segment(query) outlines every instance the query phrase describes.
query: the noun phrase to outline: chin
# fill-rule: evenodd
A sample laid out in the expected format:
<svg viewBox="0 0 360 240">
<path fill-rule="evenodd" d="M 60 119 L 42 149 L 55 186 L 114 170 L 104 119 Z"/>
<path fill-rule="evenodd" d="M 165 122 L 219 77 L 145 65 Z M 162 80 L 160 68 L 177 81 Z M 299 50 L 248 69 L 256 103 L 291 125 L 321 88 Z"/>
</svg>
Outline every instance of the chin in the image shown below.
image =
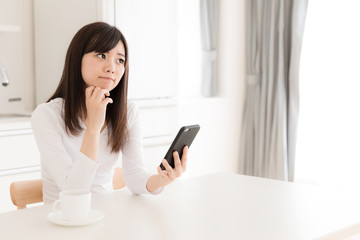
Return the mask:
<svg viewBox="0 0 360 240">
<path fill-rule="evenodd" d="M 100 85 L 96 86 L 102 89 L 105 89 L 111 91 L 114 87 L 113 86 L 105 85 Z"/>
</svg>

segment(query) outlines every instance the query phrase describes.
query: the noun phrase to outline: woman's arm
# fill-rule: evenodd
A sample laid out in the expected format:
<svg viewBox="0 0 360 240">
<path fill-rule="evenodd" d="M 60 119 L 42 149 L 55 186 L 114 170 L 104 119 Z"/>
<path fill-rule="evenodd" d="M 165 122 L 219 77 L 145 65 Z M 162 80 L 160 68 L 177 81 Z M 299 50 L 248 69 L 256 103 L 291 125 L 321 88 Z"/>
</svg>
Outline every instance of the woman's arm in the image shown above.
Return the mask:
<svg viewBox="0 0 360 240">
<path fill-rule="evenodd" d="M 158 194 L 157 193 L 161 192 L 163 186 L 165 186 L 173 181 L 185 171 L 186 167 L 188 147 L 184 147 L 181 164 L 178 154 L 174 152 L 175 165 L 175 169 L 172 169 L 170 165 L 166 162 L 162 162 L 166 169 L 166 171 L 161 171 L 160 166 L 157 170 L 158 174 L 154 174 L 147 172 L 145 165 L 143 154 L 142 134 L 141 127 L 141 120 L 140 111 L 134 104 L 130 102 L 128 108 L 128 131 L 127 140 L 122 150 L 122 164 L 125 182 L 128 188 L 135 194 L 152 193 Z"/>
<path fill-rule="evenodd" d="M 106 108 L 107 104 L 113 101 L 109 98 L 104 97 L 109 95 L 108 91 L 98 88 L 90 87 L 86 89 L 86 101 L 87 113 L 84 121 L 86 128 L 80 148 L 76 149 L 77 142 L 72 142 L 74 137 L 67 134 L 62 116 L 63 106 L 63 100 L 59 99 L 53 101 L 49 103 L 39 105 L 32 115 L 31 123 L 36 141 L 40 152 L 41 158 L 42 174 L 46 181 L 54 182 L 60 190 L 75 188 L 90 188 L 98 166 L 98 158 L 99 140 L 101 129 L 104 125 Z M 69 148 L 70 144 L 75 144 L 73 149 Z M 66 148 L 64 142 L 68 142 Z"/>
<path fill-rule="evenodd" d="M 98 164 L 80 151 L 80 147 L 77 143 L 77 139 L 67 134 L 62 116 L 62 99 L 57 99 L 47 103 L 40 104 L 33 113 L 31 119 L 32 130 L 39 150 L 41 159 L 42 177 L 44 181 L 49 182 L 60 190 L 75 188 L 80 188 L 89 189 L 95 175 Z"/>
<path fill-rule="evenodd" d="M 100 132 L 96 131 L 93 131 L 87 128 L 86 129 L 83 137 L 82 144 L 80 149 L 80 153 L 81 152 L 92 160 L 96 162 L 98 162 L 98 150 L 99 146 Z"/>
<path fill-rule="evenodd" d="M 127 111 L 127 138 L 121 151 L 122 157 L 122 166 L 124 177 L 125 182 L 127 187 L 135 194 L 142 194 L 149 193 L 146 187 L 147 180 L 154 174 L 147 172 L 145 165 L 143 150 L 141 116 L 140 111 L 137 107 L 133 102 L 128 102 Z"/>
<path fill-rule="evenodd" d="M 109 91 L 105 89 L 101 89 L 98 87 L 91 86 L 86 89 L 86 103 L 87 113 L 86 118 L 84 121 L 86 128 L 81 147 L 80 151 L 88 157 L 96 162 L 98 161 L 98 157 L 99 141 L 101 131 L 104 126 L 105 121 L 106 111 L 107 104 L 112 103 L 112 98 L 105 98 L 105 96 L 110 96 Z"/>
</svg>

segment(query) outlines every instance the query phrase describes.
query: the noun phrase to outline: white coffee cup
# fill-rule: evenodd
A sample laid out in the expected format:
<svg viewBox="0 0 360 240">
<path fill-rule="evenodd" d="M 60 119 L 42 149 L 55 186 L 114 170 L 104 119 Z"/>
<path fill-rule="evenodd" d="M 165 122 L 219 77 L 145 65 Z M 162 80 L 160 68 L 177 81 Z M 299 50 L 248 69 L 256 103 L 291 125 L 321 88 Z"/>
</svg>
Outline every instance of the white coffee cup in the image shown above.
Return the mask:
<svg viewBox="0 0 360 240">
<path fill-rule="evenodd" d="M 64 219 L 68 221 L 80 221 L 88 217 L 90 211 L 91 199 L 91 192 L 88 190 L 66 190 L 59 193 L 59 200 L 56 200 L 53 204 L 53 211 L 55 212 L 61 210 L 63 215 Z"/>
</svg>

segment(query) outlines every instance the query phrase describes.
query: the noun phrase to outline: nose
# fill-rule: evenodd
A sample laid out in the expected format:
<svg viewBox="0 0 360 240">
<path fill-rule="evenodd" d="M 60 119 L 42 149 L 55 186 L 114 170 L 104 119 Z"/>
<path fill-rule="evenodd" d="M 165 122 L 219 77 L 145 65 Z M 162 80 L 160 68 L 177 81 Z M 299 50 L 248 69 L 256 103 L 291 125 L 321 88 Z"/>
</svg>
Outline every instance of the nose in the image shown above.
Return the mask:
<svg viewBox="0 0 360 240">
<path fill-rule="evenodd" d="M 114 73 L 115 71 L 115 65 L 112 61 L 108 61 L 106 65 L 106 67 L 105 71 L 109 73 Z"/>
</svg>

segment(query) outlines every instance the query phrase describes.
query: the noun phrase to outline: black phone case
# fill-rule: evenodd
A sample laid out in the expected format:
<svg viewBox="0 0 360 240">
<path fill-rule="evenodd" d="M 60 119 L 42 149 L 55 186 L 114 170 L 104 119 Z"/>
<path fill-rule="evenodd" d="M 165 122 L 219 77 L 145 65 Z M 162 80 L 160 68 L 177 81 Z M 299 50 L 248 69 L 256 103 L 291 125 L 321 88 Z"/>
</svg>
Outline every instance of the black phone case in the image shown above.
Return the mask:
<svg viewBox="0 0 360 240">
<path fill-rule="evenodd" d="M 179 153 L 180 159 L 181 159 L 183 151 L 183 148 L 186 146 L 190 147 L 190 146 L 194 139 L 200 129 L 200 125 L 191 125 L 189 126 L 183 126 L 179 131 L 171 145 L 169 149 L 164 158 L 165 158 L 171 167 L 174 168 L 174 163 L 173 152 L 176 151 Z M 165 170 L 165 168 L 161 162 L 160 166 L 162 170 Z"/>
</svg>

